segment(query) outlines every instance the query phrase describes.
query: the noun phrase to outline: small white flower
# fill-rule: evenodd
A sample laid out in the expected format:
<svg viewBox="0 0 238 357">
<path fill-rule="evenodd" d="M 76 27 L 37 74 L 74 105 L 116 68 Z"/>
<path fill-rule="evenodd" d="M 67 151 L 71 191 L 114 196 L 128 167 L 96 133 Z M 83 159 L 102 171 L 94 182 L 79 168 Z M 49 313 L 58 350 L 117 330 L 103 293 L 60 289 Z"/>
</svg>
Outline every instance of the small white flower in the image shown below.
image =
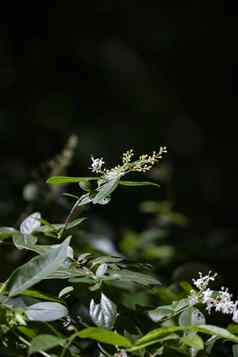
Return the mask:
<svg viewBox="0 0 238 357">
<path fill-rule="evenodd" d="M 96 158 L 95 160 L 93 156 L 91 156 L 92 163 L 90 169 L 91 167 L 91 171 L 97 173 L 102 173 L 102 167 L 105 163 L 103 159 L 104 158 Z"/>
</svg>

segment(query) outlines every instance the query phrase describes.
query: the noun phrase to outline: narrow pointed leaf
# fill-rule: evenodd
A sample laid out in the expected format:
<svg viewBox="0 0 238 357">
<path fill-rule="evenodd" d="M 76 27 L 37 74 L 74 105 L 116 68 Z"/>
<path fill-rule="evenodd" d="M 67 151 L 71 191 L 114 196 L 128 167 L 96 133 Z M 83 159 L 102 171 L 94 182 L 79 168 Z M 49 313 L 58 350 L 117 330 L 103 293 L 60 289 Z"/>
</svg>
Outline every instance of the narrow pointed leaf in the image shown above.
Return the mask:
<svg viewBox="0 0 238 357">
<path fill-rule="evenodd" d="M 100 178 L 96 177 L 76 177 L 58 176 L 52 176 L 54 177 L 50 177 L 47 181 L 48 184 L 59 185 L 67 183 L 76 183 L 80 182 L 89 181 L 97 180 Z"/>
</svg>

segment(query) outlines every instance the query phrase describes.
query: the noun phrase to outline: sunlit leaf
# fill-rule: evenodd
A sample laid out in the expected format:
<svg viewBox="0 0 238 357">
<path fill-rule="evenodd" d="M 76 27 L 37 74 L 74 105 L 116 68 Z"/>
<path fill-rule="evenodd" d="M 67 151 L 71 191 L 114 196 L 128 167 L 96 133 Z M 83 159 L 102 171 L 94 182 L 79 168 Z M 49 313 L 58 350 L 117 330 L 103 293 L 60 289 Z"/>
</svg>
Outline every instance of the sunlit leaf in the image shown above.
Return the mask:
<svg viewBox="0 0 238 357">
<path fill-rule="evenodd" d="M 108 298 L 102 292 L 101 297 L 100 304 L 96 304 L 93 299 L 91 300 L 90 305 L 89 313 L 92 320 L 97 326 L 102 327 L 109 329 L 112 329 L 114 325 L 115 321 L 117 317 L 117 308 L 115 304 Z"/>
<path fill-rule="evenodd" d="M 24 311 L 26 312 L 27 318 L 31 321 L 54 321 L 62 318 L 68 315 L 68 311 L 66 307 L 64 305 L 54 302 L 41 302 L 32 305 Z"/>
<path fill-rule="evenodd" d="M 63 305 L 56 302 L 39 302 L 39 303 L 32 305 L 25 310 L 26 315 L 29 320 L 32 321 L 53 321 L 58 320 L 68 315 L 68 311 L 66 307 Z"/>
</svg>

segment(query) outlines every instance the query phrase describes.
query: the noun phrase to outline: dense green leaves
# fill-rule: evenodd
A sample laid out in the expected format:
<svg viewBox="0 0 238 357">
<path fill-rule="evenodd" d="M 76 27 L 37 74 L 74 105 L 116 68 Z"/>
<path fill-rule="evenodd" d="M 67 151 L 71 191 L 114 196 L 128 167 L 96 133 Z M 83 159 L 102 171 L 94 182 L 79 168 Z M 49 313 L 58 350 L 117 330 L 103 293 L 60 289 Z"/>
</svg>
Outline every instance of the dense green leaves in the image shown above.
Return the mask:
<svg viewBox="0 0 238 357">
<path fill-rule="evenodd" d="M 25 264 L 15 270 L 12 274 L 7 282 L 7 289 L 10 297 L 18 294 L 34 285 L 40 281 L 46 278 L 51 274 L 57 271 L 66 259 L 68 255 L 68 249 L 70 241 L 70 238 L 67 238 L 58 248 L 52 249 L 46 254 L 39 256 L 35 257 Z"/>
<path fill-rule="evenodd" d="M 95 340 L 104 343 L 116 346 L 130 347 L 132 345 L 131 344 L 130 340 L 116 332 L 109 331 L 109 330 L 97 327 L 89 327 L 79 332 L 79 336 L 82 338 L 86 338 Z"/>
</svg>

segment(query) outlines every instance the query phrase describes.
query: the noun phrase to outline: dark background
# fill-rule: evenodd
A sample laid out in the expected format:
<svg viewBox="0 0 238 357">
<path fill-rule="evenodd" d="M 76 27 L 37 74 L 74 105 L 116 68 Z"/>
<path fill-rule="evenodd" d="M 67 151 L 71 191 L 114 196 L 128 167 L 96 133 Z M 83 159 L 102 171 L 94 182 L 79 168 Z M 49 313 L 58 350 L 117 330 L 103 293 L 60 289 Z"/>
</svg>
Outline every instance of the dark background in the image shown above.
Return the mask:
<svg viewBox="0 0 238 357">
<path fill-rule="evenodd" d="M 190 259 L 210 263 L 232 280 L 232 273 L 236 266 L 238 247 L 238 239 L 236 233 L 237 207 L 237 133 L 235 122 L 237 59 L 235 51 L 235 8 L 232 3 L 224 8 L 217 3 L 199 0 L 115 1 L 102 0 L 89 2 L 61 1 L 36 4 L 32 2 L 8 3 L 1 6 L 0 21 L 0 225 L 11 225 L 16 222 L 27 204 L 22 195 L 22 188 L 30 182 L 40 178 L 43 182 L 50 172 L 43 164 L 60 152 L 71 134 L 77 134 L 79 141 L 74 160 L 67 173 L 76 176 L 88 175 L 90 155 L 103 156 L 108 163 L 116 162 L 124 150 L 133 147 L 138 154 L 148 152 L 167 144 L 168 154 L 165 160 L 172 169 L 172 183 L 177 209 L 190 219 L 189 227 L 179 239 L 207 241 L 209 249 L 198 253 Z M 137 209 L 138 203 L 146 199 L 160 200 L 164 196 L 163 187 L 160 192 L 151 189 L 116 193 L 114 201 L 101 214 L 118 229 L 127 225 L 141 230 L 145 222 Z"/>
</svg>

